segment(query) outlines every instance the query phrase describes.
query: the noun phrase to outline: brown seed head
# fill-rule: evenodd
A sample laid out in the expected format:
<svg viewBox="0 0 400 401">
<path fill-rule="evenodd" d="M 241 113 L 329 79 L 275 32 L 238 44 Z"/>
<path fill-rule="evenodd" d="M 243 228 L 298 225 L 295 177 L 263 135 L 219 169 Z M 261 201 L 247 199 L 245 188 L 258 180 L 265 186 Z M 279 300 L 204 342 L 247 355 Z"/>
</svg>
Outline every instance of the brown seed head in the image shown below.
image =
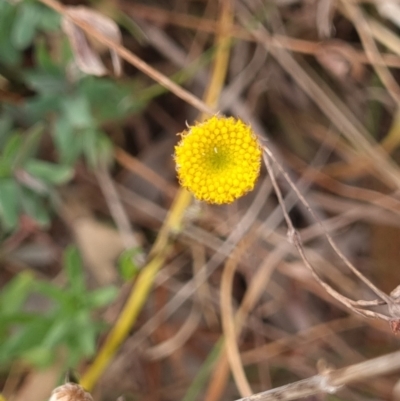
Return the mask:
<svg viewBox="0 0 400 401">
<path fill-rule="evenodd" d="M 50 398 L 49 401 L 93 401 L 92 396 L 87 392 L 79 385 L 74 383 L 67 383 L 54 389 Z"/>
</svg>

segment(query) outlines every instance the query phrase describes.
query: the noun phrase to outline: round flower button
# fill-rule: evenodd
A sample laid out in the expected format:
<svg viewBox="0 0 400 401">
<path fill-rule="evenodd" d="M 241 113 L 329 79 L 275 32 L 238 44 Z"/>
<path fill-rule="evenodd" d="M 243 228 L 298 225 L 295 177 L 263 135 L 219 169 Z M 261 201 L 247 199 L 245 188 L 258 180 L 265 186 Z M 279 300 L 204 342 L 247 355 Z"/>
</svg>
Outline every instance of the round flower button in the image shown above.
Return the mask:
<svg viewBox="0 0 400 401">
<path fill-rule="evenodd" d="M 181 185 L 189 190 L 197 199 L 216 204 L 230 203 L 252 190 L 259 175 L 261 162 L 261 149 L 256 136 L 251 128 L 238 119 L 215 116 L 202 123 L 196 124 L 181 134 L 182 139 L 175 148 L 175 158 L 178 177 Z"/>
</svg>

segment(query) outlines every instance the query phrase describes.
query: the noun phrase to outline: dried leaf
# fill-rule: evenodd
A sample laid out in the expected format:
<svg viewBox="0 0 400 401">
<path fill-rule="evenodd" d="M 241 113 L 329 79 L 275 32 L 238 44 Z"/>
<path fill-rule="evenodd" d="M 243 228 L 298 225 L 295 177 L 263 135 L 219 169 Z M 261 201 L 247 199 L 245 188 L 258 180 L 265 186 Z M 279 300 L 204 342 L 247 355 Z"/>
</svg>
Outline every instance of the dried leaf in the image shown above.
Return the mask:
<svg viewBox="0 0 400 401">
<path fill-rule="evenodd" d="M 111 19 L 91 9 L 82 6 L 72 7 L 74 6 L 67 7 L 68 13 L 63 17 L 62 24 L 62 28 L 68 37 L 74 54 L 76 63 L 80 70 L 87 74 L 99 76 L 107 74 L 107 70 L 100 58 L 98 54 L 91 45 L 82 29 L 74 24 L 74 20 L 83 22 L 90 25 L 97 31 L 110 39 L 117 44 L 121 44 L 121 35 L 117 24 Z M 122 71 L 121 61 L 115 50 L 110 49 L 111 57 L 115 75 L 120 76 Z"/>
</svg>

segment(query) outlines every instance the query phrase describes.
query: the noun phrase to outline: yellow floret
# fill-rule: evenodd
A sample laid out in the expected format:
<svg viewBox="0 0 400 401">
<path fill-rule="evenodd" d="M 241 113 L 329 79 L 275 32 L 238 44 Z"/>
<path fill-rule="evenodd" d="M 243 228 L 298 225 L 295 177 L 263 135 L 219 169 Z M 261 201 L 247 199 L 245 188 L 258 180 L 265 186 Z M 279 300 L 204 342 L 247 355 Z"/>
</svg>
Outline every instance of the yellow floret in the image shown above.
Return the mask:
<svg viewBox="0 0 400 401">
<path fill-rule="evenodd" d="M 215 116 L 204 122 L 193 126 L 181 134 L 182 139 L 175 148 L 175 158 L 178 176 L 181 185 L 191 191 L 197 199 L 217 204 L 230 203 L 253 189 L 260 172 L 261 156 L 261 149 L 257 139 L 251 128 L 241 121 L 233 118 Z"/>
</svg>

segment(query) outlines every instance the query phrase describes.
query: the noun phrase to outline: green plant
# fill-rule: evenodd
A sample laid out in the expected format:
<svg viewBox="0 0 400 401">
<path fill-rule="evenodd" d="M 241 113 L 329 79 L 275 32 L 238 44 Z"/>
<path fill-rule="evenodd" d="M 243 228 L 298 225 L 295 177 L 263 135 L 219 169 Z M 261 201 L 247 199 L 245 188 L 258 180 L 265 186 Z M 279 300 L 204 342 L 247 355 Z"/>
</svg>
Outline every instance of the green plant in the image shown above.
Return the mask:
<svg viewBox="0 0 400 401">
<path fill-rule="evenodd" d="M 66 365 L 74 367 L 84 357 L 89 357 L 94 354 L 97 335 L 107 326 L 93 316 L 95 311 L 111 302 L 117 293 L 116 287 L 109 286 L 89 291 L 85 284 L 84 273 L 80 256 L 76 248 L 68 247 L 64 255 L 64 269 L 66 277 L 66 284 L 61 287 L 51 283 L 35 279 L 31 274 L 25 272 L 18 275 L 2 289 L 0 296 L 0 369 L 4 369 L 12 362 L 19 361 L 40 367 L 49 366 L 60 350 L 65 349 Z M 27 309 L 27 300 L 33 296 L 40 300 L 41 305 L 48 304 L 44 311 L 32 311 Z"/>
<path fill-rule="evenodd" d="M 72 54 L 67 38 L 61 32 L 59 15 L 36 1 L 27 0 L 12 4 L 4 0 L 0 0 L 0 78 L 6 85 L 6 100 L 0 106 L 0 238 L 17 228 L 21 214 L 27 214 L 43 227 L 49 225 L 54 204 L 56 186 L 65 184 L 73 177 L 75 163 L 83 157 L 90 167 L 96 167 L 99 161 L 109 163 L 112 159 L 112 142 L 104 129 L 105 125 L 121 120 L 129 114 L 140 109 L 142 105 L 133 95 L 132 81 L 122 83 L 113 79 L 88 76 L 78 71 L 71 75 Z M 52 33 L 53 42 L 49 41 L 47 33 Z M 43 151 L 44 142 L 46 146 L 46 155 Z M 17 94 L 22 100 L 15 100 Z"/>
<path fill-rule="evenodd" d="M 73 168 L 64 164 L 58 164 L 38 159 L 35 155 L 44 131 L 43 124 L 38 124 L 25 131 L 7 129 L 7 115 L 1 120 L 3 124 L 0 128 L 0 221 L 3 233 L 13 229 L 18 225 L 19 216 L 25 213 L 45 227 L 50 221 L 50 217 L 48 203 L 52 201 L 53 187 L 67 182 L 73 175 Z"/>
</svg>

